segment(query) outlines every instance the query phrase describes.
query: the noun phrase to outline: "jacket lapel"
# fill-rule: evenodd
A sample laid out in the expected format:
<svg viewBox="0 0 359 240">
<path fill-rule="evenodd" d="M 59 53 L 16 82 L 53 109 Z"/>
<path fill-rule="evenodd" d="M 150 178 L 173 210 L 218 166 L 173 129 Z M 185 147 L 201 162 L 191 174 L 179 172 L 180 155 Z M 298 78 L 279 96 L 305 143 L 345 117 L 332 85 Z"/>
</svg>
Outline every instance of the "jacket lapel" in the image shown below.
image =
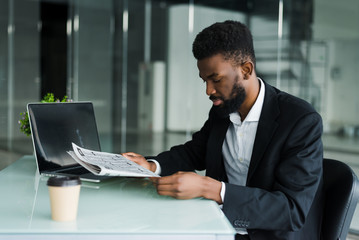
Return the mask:
<svg viewBox="0 0 359 240">
<path fill-rule="evenodd" d="M 274 133 L 278 126 L 276 119 L 280 112 L 278 106 L 277 94 L 272 86 L 265 83 L 265 95 L 262 110 L 257 129 L 256 136 L 253 148 L 251 160 L 248 173 L 247 182 L 248 183 L 256 169 L 264 154 L 267 149 L 268 145 L 269 144 Z"/>
<path fill-rule="evenodd" d="M 230 123 L 229 117 L 224 119 L 217 119 L 213 122 L 213 126 L 208 143 L 207 154 L 208 154 L 207 159 L 207 172 L 206 170 L 207 175 L 218 180 L 223 181 L 227 181 L 226 171 L 225 173 L 222 151 L 222 147 L 225 136 Z"/>
</svg>

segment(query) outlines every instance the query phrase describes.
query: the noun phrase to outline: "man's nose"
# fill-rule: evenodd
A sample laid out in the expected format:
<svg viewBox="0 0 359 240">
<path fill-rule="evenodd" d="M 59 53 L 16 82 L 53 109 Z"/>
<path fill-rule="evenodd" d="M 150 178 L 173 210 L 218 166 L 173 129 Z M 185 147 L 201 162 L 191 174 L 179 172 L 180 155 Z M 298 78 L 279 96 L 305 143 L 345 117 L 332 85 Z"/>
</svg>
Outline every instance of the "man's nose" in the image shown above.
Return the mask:
<svg viewBox="0 0 359 240">
<path fill-rule="evenodd" d="M 206 94 L 209 96 L 215 93 L 216 91 L 214 87 L 212 82 L 210 81 L 206 81 Z"/>
</svg>

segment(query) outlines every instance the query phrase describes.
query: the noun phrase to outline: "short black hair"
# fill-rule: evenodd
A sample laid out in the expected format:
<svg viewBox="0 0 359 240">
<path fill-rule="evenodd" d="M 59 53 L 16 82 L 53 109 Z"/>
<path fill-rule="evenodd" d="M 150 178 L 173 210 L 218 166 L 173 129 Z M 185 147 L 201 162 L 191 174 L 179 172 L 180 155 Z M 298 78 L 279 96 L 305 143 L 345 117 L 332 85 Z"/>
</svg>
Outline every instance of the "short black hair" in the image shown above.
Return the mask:
<svg viewBox="0 0 359 240">
<path fill-rule="evenodd" d="M 226 60 L 232 60 L 235 65 L 239 65 L 249 60 L 255 65 L 255 55 L 254 51 L 252 35 L 249 29 L 245 25 L 240 22 L 236 21 L 228 21 L 222 22 L 218 22 L 202 30 L 196 37 L 193 43 L 192 47 L 192 51 L 194 56 L 197 60 L 201 60 L 205 58 L 211 57 L 217 54 L 222 54 Z"/>
</svg>

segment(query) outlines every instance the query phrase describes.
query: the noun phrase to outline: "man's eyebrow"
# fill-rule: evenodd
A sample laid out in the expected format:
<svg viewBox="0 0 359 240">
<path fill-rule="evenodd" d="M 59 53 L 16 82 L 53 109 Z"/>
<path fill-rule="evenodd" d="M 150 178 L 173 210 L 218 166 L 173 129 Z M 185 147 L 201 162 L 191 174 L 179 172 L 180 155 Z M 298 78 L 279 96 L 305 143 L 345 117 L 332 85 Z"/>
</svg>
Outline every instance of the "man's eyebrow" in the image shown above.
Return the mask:
<svg viewBox="0 0 359 240">
<path fill-rule="evenodd" d="M 213 73 L 205 77 L 208 79 L 210 79 L 214 77 L 218 76 L 218 73 Z M 199 77 L 202 78 L 202 77 L 199 73 Z"/>
</svg>

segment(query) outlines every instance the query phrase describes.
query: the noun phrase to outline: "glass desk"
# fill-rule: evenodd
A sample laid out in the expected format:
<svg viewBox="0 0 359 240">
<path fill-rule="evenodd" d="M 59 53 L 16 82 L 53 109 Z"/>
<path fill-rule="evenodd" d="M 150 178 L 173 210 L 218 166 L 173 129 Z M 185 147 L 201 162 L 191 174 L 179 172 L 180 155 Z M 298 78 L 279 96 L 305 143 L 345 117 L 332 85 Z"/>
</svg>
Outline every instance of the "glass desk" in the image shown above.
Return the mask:
<svg viewBox="0 0 359 240">
<path fill-rule="evenodd" d="M 216 203 L 205 199 L 179 200 L 164 196 L 159 196 L 150 181 L 146 179 L 130 178 L 112 178 L 96 184 L 83 185 L 81 189 L 77 221 L 71 222 L 56 222 L 51 219 L 51 215 L 48 191 L 46 183 L 47 177 L 38 176 L 34 156 L 24 156 L 0 172 L 0 191 L 1 195 L 0 214 L 0 239 L 97 239 L 169 239 L 173 240 L 180 239 L 217 239 L 221 240 L 234 239 L 235 232 L 231 225 Z"/>
</svg>

